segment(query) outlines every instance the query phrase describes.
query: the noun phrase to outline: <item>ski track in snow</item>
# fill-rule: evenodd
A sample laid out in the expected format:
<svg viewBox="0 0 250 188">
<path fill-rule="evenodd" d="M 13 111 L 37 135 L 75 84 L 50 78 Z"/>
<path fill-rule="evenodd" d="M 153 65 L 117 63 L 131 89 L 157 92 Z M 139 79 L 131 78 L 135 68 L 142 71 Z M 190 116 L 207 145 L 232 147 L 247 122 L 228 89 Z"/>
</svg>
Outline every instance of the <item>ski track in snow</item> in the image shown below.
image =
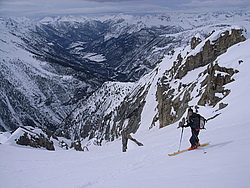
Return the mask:
<svg viewBox="0 0 250 188">
<path fill-rule="evenodd" d="M 234 123 L 225 127 L 220 125 L 224 118 L 220 118 L 221 122 L 216 120 L 207 124 L 208 131 L 202 131 L 200 137 L 202 143 L 211 141 L 211 145 L 204 148 L 207 153 L 204 155 L 202 149 L 195 150 L 178 155 L 174 157 L 168 157 L 168 153 L 178 150 L 178 145 L 180 133 L 180 129 L 176 129 L 177 124 L 158 130 L 149 131 L 145 133 L 137 134 L 135 137 L 144 143 L 144 147 L 139 147 L 131 142 L 129 144 L 127 153 L 121 153 L 121 140 L 106 144 L 102 147 L 94 147 L 88 152 L 63 151 L 49 152 L 45 150 L 31 149 L 27 147 L 17 147 L 5 145 L 0 145 L 0 152 L 3 154 L 0 163 L 1 170 L 0 172 L 1 182 L 5 182 L 3 187 L 72 187 L 83 188 L 88 187 L 92 188 L 103 187 L 167 187 L 198 187 L 247 187 L 250 185 L 248 179 L 250 168 L 248 156 L 249 150 L 247 144 L 250 136 L 248 135 L 249 129 L 247 126 L 250 122 L 244 123 Z M 185 128 L 182 146 L 183 149 L 189 146 L 188 140 L 190 136 L 190 130 Z M 245 127 L 239 130 L 238 127 Z"/>
</svg>

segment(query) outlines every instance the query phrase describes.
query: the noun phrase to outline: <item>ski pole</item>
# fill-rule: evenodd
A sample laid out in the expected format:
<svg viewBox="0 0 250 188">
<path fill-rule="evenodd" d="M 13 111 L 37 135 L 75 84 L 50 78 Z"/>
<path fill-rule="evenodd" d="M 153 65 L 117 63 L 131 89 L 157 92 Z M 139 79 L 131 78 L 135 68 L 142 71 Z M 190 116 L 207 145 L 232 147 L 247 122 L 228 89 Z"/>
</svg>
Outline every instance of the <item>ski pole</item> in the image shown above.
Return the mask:
<svg viewBox="0 0 250 188">
<path fill-rule="evenodd" d="M 181 135 L 180 140 L 178 153 L 180 150 L 181 144 L 183 133 L 184 127 L 182 127 Z"/>
</svg>

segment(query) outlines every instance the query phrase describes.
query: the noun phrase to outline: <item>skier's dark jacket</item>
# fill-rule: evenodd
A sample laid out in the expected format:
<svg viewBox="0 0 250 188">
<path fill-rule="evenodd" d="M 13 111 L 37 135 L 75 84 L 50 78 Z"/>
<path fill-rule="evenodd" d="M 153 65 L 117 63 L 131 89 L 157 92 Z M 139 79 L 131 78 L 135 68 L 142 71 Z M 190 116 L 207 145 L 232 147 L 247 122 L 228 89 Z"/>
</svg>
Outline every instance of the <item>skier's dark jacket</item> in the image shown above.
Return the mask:
<svg viewBox="0 0 250 188">
<path fill-rule="evenodd" d="M 187 122 L 187 126 L 186 127 L 190 126 L 192 131 L 199 131 L 200 129 L 199 128 L 199 124 L 200 118 L 198 114 L 194 113 L 193 112 L 192 116 L 190 116 Z"/>
</svg>

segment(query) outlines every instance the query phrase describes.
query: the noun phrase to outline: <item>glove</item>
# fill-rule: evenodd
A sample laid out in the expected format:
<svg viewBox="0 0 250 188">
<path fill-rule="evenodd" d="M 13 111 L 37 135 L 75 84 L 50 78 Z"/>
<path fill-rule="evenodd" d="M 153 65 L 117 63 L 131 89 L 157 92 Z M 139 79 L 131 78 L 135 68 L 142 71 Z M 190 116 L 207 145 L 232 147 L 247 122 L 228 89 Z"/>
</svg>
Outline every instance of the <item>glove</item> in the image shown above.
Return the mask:
<svg viewBox="0 0 250 188">
<path fill-rule="evenodd" d="M 179 127 L 178 125 L 177 129 L 183 127 L 184 126 L 181 121 L 180 123 L 179 121 Z"/>
</svg>

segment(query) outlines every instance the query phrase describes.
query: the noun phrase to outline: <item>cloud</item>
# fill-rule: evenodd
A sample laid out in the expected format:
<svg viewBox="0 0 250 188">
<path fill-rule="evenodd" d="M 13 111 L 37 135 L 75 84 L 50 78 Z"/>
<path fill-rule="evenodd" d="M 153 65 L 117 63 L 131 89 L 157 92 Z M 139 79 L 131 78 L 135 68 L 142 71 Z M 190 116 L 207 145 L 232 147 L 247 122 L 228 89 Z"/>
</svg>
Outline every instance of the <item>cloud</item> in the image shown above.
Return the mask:
<svg viewBox="0 0 250 188">
<path fill-rule="evenodd" d="M 86 1 L 100 2 L 100 3 L 111 2 L 117 3 L 121 2 L 134 1 L 138 1 L 136 2 L 141 1 L 151 1 L 149 0 L 88 0 Z"/>
<path fill-rule="evenodd" d="M 127 14 L 162 14 L 175 11 L 198 12 L 202 12 L 219 10 L 244 9 L 250 9 L 249 0 L 41 0 L 0 0 L 0 15 L 5 16 L 31 16 L 35 17 L 37 16 L 41 17 L 48 16 L 55 16 L 67 14 L 97 15 L 112 14 L 122 13 Z"/>
<path fill-rule="evenodd" d="M 116 14 L 120 13 L 129 14 L 152 14 L 165 13 L 170 9 L 168 8 L 145 4 L 146 5 L 141 5 L 138 7 L 131 5 L 126 5 L 122 6 L 116 5 L 117 6 L 111 5 L 107 5 L 91 7 L 74 8 L 60 9 L 54 10 L 53 13 L 55 15 L 72 14 L 76 14 L 95 15 L 99 15 Z M 51 14 L 51 11 L 42 11 L 41 10 L 40 15 L 41 13 L 45 15 L 47 14 Z"/>
<path fill-rule="evenodd" d="M 188 3 L 182 4 L 180 6 L 189 10 L 198 11 L 196 10 L 205 11 L 209 11 L 214 10 L 212 11 L 221 10 L 237 10 L 239 9 L 244 10 L 244 9 L 248 10 L 250 7 L 250 1 L 248 0 L 209 0 L 192 0 L 192 1 Z"/>
<path fill-rule="evenodd" d="M 2 3 L 2 6 L 0 6 L 0 14 L 4 15 L 27 16 L 54 16 L 66 14 L 77 14 L 90 15 L 113 14 L 121 13 L 128 14 L 152 14 L 167 13 L 165 12 L 171 9 L 165 6 L 161 6 L 161 4 L 154 3 L 150 0 L 121 0 L 117 1 L 111 0 L 74 0 L 70 1 L 62 0 L 45 0 L 41 1 L 35 0 L 22 0 L 18 1 L 6 1 Z"/>
</svg>

